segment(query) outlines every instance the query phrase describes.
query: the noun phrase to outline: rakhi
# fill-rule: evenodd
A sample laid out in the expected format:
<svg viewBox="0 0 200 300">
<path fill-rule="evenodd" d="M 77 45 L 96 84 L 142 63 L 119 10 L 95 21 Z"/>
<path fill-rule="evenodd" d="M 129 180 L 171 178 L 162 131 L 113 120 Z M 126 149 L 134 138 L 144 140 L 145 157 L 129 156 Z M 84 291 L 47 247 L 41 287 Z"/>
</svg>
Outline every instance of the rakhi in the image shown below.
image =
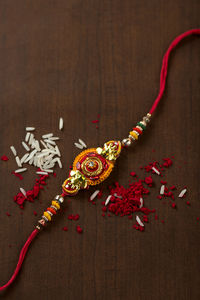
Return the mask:
<svg viewBox="0 0 200 300">
<path fill-rule="evenodd" d="M 130 131 L 128 137 L 120 141 L 115 141 L 113 140 L 105 143 L 101 149 L 101 147 L 95 148 L 91 148 L 81 152 L 75 159 L 73 163 L 73 169 L 70 171 L 69 176 L 64 182 L 62 186 L 62 193 L 54 198 L 50 205 L 43 214 L 36 227 L 30 235 L 27 240 L 20 253 L 19 259 L 15 270 L 9 281 L 4 285 L 0 287 L 0 291 L 1 291 L 8 287 L 15 279 L 21 267 L 30 244 L 41 230 L 48 224 L 61 208 L 65 196 L 73 196 L 77 194 L 80 189 L 88 189 L 90 185 L 95 185 L 99 184 L 109 176 L 114 166 L 116 160 L 119 156 L 122 149 L 130 146 L 139 139 L 140 135 L 144 132 L 155 110 L 163 95 L 165 89 L 167 74 L 169 57 L 172 50 L 185 38 L 191 35 L 200 35 L 200 29 L 192 29 L 176 37 L 170 45 L 163 58 L 160 76 L 160 87 L 158 95 L 153 104 L 149 112 L 141 121 L 137 123 L 135 127 Z"/>
</svg>

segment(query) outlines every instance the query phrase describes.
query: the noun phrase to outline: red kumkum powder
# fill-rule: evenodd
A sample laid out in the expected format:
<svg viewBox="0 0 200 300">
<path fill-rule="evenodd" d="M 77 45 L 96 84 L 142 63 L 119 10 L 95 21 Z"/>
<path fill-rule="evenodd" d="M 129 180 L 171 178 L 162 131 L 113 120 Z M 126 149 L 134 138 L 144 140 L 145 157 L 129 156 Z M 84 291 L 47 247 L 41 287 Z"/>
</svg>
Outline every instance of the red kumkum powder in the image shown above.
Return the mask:
<svg viewBox="0 0 200 300">
<path fill-rule="evenodd" d="M 148 194 L 149 194 L 149 190 L 144 187 L 143 184 L 143 180 L 139 180 L 132 183 L 130 183 L 128 188 L 123 187 L 125 186 L 120 186 L 118 182 L 116 182 L 114 187 L 110 186 L 109 188 L 110 190 L 110 195 L 112 195 L 110 201 L 106 207 L 104 202 L 101 204 L 103 205 L 102 210 L 104 213 L 107 212 L 114 214 L 121 217 L 125 216 L 129 216 L 133 214 L 135 212 L 141 212 L 146 215 L 150 214 L 155 212 L 155 209 L 149 209 L 148 207 L 144 207 L 144 206 L 140 208 L 140 198 Z M 153 181 L 150 182 L 153 183 Z"/>
<path fill-rule="evenodd" d="M 20 207 L 22 210 L 24 207 L 24 205 L 25 201 L 34 202 L 34 198 L 35 199 L 38 197 L 40 190 L 44 188 L 43 185 L 47 185 L 46 184 L 45 180 L 50 176 L 48 175 L 39 175 L 39 179 L 36 179 L 35 183 L 32 189 L 27 191 L 26 192 L 26 197 L 20 192 L 16 195 L 14 197 L 14 202 L 16 202 Z"/>
<path fill-rule="evenodd" d="M 7 156 L 6 155 L 2 155 L 4 156 L 1 156 L 1 160 L 4 161 L 8 161 L 9 160 Z"/>
</svg>

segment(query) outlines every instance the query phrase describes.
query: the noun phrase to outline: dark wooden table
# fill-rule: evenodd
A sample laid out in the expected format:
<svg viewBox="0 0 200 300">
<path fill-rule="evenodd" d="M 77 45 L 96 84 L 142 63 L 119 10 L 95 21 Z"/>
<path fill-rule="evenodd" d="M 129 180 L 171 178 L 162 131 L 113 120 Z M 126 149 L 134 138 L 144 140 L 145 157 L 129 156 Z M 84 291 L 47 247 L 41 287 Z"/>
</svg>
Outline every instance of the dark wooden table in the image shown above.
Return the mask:
<svg viewBox="0 0 200 300">
<path fill-rule="evenodd" d="M 137 1 L 133 0 L 99 0 L 38 1 L 8 0 L 0 2 L 0 120 L 1 127 L 0 154 L 7 154 L 10 159 L 7 163 L 0 161 L 0 222 L 0 284 L 5 283 L 10 277 L 16 265 L 19 252 L 41 213 L 47 206 L 53 196 L 57 194 L 73 159 L 79 153 L 73 144 L 80 136 L 90 146 L 98 146 L 111 139 L 121 139 L 127 135 L 129 130 L 147 112 L 157 94 L 162 56 L 173 38 L 188 29 L 200 27 L 200 0 Z M 200 39 L 193 37 L 183 42 L 171 57 L 167 90 L 149 129 L 136 147 L 122 155 L 115 170 L 104 187 L 116 180 L 127 186 L 130 172 L 135 171 L 143 178 L 145 173 L 138 168 L 153 160 L 174 155 L 174 166 L 165 173 L 169 184 L 176 184 L 179 192 L 186 184 L 188 188 L 187 200 L 176 199 L 177 210 L 171 208 L 167 200 L 165 205 L 156 198 L 160 185 L 158 176 L 153 176 L 156 183 L 148 200 L 149 207 L 157 209 L 159 220 L 155 221 L 153 215 L 143 234 L 131 228 L 134 222 L 121 217 L 102 218 L 101 213 L 101 200 L 94 206 L 87 201 L 94 189 L 81 193 L 69 203 L 63 206 L 67 209 L 34 241 L 17 280 L 1 297 L 5 299 L 60 299 L 83 300 L 130 299 L 145 300 L 154 299 L 200 300 L 200 241 L 200 222 L 196 221 L 200 214 L 199 194 L 200 110 Z M 35 202 L 26 204 L 23 214 L 12 198 L 21 186 L 28 190 L 33 184 L 35 170 L 30 167 L 22 182 L 9 173 L 17 167 L 9 149 L 9 145 L 15 145 L 22 153 L 21 142 L 25 134 L 25 126 L 35 126 L 38 137 L 47 132 L 53 132 L 61 137 L 59 144 L 62 152 L 63 170 L 56 169 L 57 177 L 48 179 L 48 185 Z M 80 213 L 79 223 L 67 221 L 67 215 L 71 213 Z M 64 131 L 59 133 L 58 122 L 60 116 L 64 117 Z M 82 235 L 76 234 L 76 223 L 85 229 Z M 97 118 L 98 113 L 100 117 L 99 130 L 91 121 Z M 69 229 L 67 233 L 61 230 L 66 224 Z M 33 211 L 38 211 L 38 217 L 34 216 Z M 191 202 L 190 208 L 186 204 L 186 200 Z"/>
</svg>

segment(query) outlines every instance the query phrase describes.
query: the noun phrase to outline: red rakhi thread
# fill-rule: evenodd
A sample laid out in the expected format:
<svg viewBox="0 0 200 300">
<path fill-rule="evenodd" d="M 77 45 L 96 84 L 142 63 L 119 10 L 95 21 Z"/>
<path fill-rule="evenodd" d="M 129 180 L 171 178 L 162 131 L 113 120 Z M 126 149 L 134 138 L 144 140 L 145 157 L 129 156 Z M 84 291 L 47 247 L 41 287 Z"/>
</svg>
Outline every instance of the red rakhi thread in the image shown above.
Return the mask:
<svg viewBox="0 0 200 300">
<path fill-rule="evenodd" d="M 31 243 L 37 235 L 39 231 L 36 228 L 31 234 L 24 245 L 20 253 L 19 259 L 15 270 L 12 276 L 8 282 L 4 285 L 0 287 L 0 291 L 4 290 L 6 288 L 14 281 L 20 270 L 26 254 Z"/>
<path fill-rule="evenodd" d="M 167 74 L 169 57 L 173 49 L 185 38 L 191 35 L 200 35 L 200 29 L 193 29 L 188 31 L 187 31 L 175 38 L 169 47 L 165 54 L 163 58 L 162 66 L 160 76 L 160 89 L 158 95 L 153 104 L 149 112 L 151 114 L 153 114 L 162 97 L 165 90 Z"/>
<path fill-rule="evenodd" d="M 191 35 L 200 35 L 200 29 L 192 29 L 180 35 L 172 42 L 164 56 L 161 70 L 160 79 L 160 89 L 157 98 L 156 98 L 150 111 L 143 119 L 143 121 L 138 122 L 131 132 L 128 139 L 124 139 L 121 144 L 121 142 L 111 141 L 105 143 L 103 148 L 94 148 L 86 150 L 81 153 L 75 158 L 76 163 L 71 172 L 69 178 L 64 182 L 63 186 L 63 193 L 57 196 L 52 202 L 52 204 L 44 213 L 41 220 L 39 220 L 35 230 L 31 234 L 27 240 L 21 251 L 17 265 L 17 266 L 10 280 L 4 285 L 0 287 L 0 291 L 1 291 L 8 287 L 14 280 L 18 274 L 24 260 L 26 254 L 31 243 L 34 239 L 42 227 L 46 226 L 47 222 L 50 222 L 53 215 L 52 211 L 56 213 L 60 209 L 60 205 L 64 201 L 63 197 L 67 195 L 75 195 L 80 189 L 89 187 L 89 185 L 93 185 L 95 180 L 97 184 L 106 179 L 109 175 L 114 165 L 114 161 L 116 160 L 119 155 L 121 151 L 121 145 L 122 147 L 131 145 L 132 141 L 136 141 L 141 134 L 146 128 L 146 126 L 149 121 L 151 116 L 154 112 L 163 95 L 165 89 L 167 74 L 169 57 L 173 49 L 185 38 Z M 104 175 L 100 178 L 97 176 L 95 177 L 91 170 L 95 170 L 97 161 L 101 161 L 101 162 L 105 168 L 103 172 Z M 84 176 L 76 167 L 81 165 L 81 163 L 85 163 L 85 172 L 92 172 L 92 182 L 86 181 Z M 97 160 L 91 163 L 90 160 L 90 165 L 86 165 L 86 156 L 91 158 L 92 157 Z M 79 226 L 77 226 L 77 232 L 82 234 L 82 228 Z M 166 161 L 167 165 L 170 161 Z M 84 153 L 83 152 L 87 152 L 87 155 Z M 188 201 L 188 205 L 190 204 Z M 140 228 L 136 228 L 140 230 Z"/>
</svg>

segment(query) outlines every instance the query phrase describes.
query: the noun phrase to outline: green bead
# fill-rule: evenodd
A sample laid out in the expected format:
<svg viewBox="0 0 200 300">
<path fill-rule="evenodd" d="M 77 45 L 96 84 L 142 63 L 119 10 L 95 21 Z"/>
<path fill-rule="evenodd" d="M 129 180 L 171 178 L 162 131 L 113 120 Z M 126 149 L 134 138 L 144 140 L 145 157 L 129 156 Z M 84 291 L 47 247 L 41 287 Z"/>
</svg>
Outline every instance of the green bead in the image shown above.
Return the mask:
<svg viewBox="0 0 200 300">
<path fill-rule="evenodd" d="M 144 131 L 146 129 L 146 125 L 145 127 L 142 123 L 138 122 L 137 125 L 140 126 Z"/>
</svg>

